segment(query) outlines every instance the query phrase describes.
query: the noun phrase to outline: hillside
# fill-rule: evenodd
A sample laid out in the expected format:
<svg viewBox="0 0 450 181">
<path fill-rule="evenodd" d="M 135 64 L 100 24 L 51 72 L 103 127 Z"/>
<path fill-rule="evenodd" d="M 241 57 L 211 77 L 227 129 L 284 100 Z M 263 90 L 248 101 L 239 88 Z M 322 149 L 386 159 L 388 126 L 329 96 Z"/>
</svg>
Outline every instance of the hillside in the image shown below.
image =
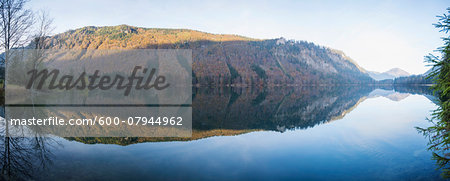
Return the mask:
<svg viewBox="0 0 450 181">
<path fill-rule="evenodd" d="M 234 35 L 223 35 L 206 33 L 198 31 L 182 29 L 166 29 L 144 28 L 122 25 L 109 27 L 86 27 L 70 31 L 50 37 L 47 48 L 66 49 L 151 49 L 155 48 L 160 49 L 174 48 L 179 49 L 193 49 L 193 83 L 201 85 L 223 85 L 232 84 L 251 85 L 310 84 L 354 84 L 369 83 L 374 81 L 366 72 L 342 52 L 303 41 L 296 41 L 281 39 L 260 40 Z"/>
</svg>

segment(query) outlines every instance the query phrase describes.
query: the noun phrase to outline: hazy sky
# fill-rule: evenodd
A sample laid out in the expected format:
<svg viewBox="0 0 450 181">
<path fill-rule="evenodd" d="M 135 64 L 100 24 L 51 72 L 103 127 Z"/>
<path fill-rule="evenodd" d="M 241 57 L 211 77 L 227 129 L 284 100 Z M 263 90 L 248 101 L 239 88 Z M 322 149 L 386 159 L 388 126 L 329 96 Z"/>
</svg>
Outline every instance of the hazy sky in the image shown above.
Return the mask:
<svg viewBox="0 0 450 181">
<path fill-rule="evenodd" d="M 442 44 L 440 39 L 441 33 L 431 25 L 437 21 L 436 15 L 442 15 L 450 4 L 449 0 L 438 0 L 404 1 L 400 0 L 348 1 L 338 0 L 282 1 L 278 0 L 266 1 L 201 0 L 187 1 L 164 0 L 158 1 L 126 0 L 60 0 L 56 1 L 32 0 L 28 4 L 33 10 L 46 9 L 54 19 L 55 33 L 61 32 L 86 26 L 104 26 L 124 24 L 143 27 L 172 28 L 184 28 L 198 30 L 212 33 L 235 34 L 256 38 L 265 39 L 283 37 L 289 39 L 304 40 L 337 49 L 342 50 L 367 70 L 385 71 L 391 68 L 398 67 L 414 74 L 424 73 L 428 68 L 422 58 Z"/>
</svg>

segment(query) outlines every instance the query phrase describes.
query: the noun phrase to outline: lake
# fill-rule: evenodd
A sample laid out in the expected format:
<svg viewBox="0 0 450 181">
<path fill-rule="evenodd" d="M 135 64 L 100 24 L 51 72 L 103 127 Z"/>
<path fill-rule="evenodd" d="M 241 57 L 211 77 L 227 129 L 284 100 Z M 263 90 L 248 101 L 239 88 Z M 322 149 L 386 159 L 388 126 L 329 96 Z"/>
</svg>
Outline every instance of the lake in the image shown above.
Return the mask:
<svg viewBox="0 0 450 181">
<path fill-rule="evenodd" d="M 192 114 L 193 118 L 191 138 L 69 138 L 51 137 L 2 139 L 1 144 L 2 174 L 4 178 L 44 180 L 147 180 L 151 179 L 168 180 L 269 180 L 292 179 L 325 180 L 435 180 L 442 179 L 431 152 L 426 151 L 428 140 L 417 131 L 415 127 L 426 127 L 432 124 L 425 120 L 436 107 L 432 93 L 427 87 L 322 87 L 317 87 L 223 88 L 193 88 Z"/>
</svg>

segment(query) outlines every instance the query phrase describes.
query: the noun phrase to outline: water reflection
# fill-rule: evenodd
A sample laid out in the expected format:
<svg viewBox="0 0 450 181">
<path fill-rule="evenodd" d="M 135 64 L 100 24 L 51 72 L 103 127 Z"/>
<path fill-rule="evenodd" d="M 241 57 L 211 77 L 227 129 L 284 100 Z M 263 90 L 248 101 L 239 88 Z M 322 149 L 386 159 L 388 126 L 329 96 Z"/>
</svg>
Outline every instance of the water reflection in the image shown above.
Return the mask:
<svg viewBox="0 0 450 181">
<path fill-rule="evenodd" d="M 433 101 L 438 107 L 438 108 L 434 110 L 428 120 L 432 123 L 432 126 L 426 127 L 416 127 L 418 131 L 428 138 L 428 150 L 432 150 L 432 159 L 436 161 L 438 168 L 442 170 L 441 175 L 445 178 L 450 178 L 450 131 L 449 118 L 450 120 L 450 112 L 448 103 L 447 98 L 441 95 L 439 98 L 434 98 Z"/>
<path fill-rule="evenodd" d="M 216 136 L 238 135 L 258 131 L 271 131 L 283 133 L 288 130 L 307 129 L 341 119 L 365 100 L 382 96 L 394 101 L 400 101 L 413 94 L 419 94 L 424 95 L 433 101 L 432 92 L 426 87 L 354 87 L 278 87 L 256 88 L 231 87 L 219 88 L 194 88 L 192 106 L 193 110 L 192 137 L 186 138 L 130 138 L 93 138 L 73 137 L 65 139 L 88 144 L 108 144 L 127 145 L 145 142 L 187 141 Z M 41 136 L 37 132 L 35 138 L 12 138 L 6 137 L 8 129 L 7 125 L 2 124 L 0 145 L 1 153 L 1 173 L 3 179 L 30 179 L 37 173 L 48 168 L 52 164 L 53 150 L 58 150 L 61 145 L 54 138 Z"/>
<path fill-rule="evenodd" d="M 287 130 L 302 129 L 306 129 L 332 121 L 342 119 L 345 115 L 353 110 L 360 103 L 368 98 L 372 98 L 382 96 L 398 102 L 411 94 L 421 94 L 432 100 L 433 99 L 432 92 L 426 87 L 367 87 L 353 86 L 331 87 L 317 86 L 319 87 L 274 87 L 266 88 L 244 87 L 200 88 L 194 88 L 193 92 L 192 111 L 193 109 L 192 137 L 186 138 L 94 138 L 79 137 L 66 139 L 79 141 L 84 143 L 93 144 L 97 143 L 127 145 L 135 143 L 146 142 L 175 141 L 181 141 L 194 140 L 214 136 L 219 136 L 236 135 L 256 131 L 271 131 L 284 132 Z"/>
<path fill-rule="evenodd" d="M 0 180 L 27 180 L 33 178 L 31 177 L 37 173 L 47 169 L 52 163 L 52 150 L 59 146 L 59 143 L 50 137 L 43 137 L 37 133 L 34 137 L 7 137 L 8 133 L 8 128 L 9 127 L 5 126 L 0 137 L 1 141 L 0 148 L 1 151 L 0 156 L 1 161 L 0 163 L 1 169 L 1 173 Z"/>
</svg>

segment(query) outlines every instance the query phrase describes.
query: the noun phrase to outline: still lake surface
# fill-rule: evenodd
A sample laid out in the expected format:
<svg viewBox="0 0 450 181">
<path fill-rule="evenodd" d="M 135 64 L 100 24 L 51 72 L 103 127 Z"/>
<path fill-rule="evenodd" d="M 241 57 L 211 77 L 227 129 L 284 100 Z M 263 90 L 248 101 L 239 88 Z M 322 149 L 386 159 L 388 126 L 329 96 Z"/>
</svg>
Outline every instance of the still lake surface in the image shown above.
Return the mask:
<svg viewBox="0 0 450 181">
<path fill-rule="evenodd" d="M 53 137 L 49 138 L 14 140 L 19 145 L 34 145 L 30 142 L 39 142 L 39 146 L 30 146 L 26 152 L 17 151 L 7 156 L 17 161 L 8 165 L 2 164 L 2 174 L 11 178 L 42 180 L 145 180 L 152 179 L 175 180 L 246 180 L 250 179 L 275 180 L 283 179 L 334 180 L 373 180 L 439 180 L 441 172 L 431 158 L 431 152 L 427 151 L 427 139 L 417 131 L 415 127 L 427 127 L 432 124 L 425 120 L 436 106 L 433 102 L 433 97 L 427 87 L 386 87 L 382 88 L 366 87 L 274 87 L 265 89 L 257 88 L 193 88 L 193 137 L 184 139 L 128 138 L 67 138 Z M 2 136 L 1 151 L 9 146 Z M 2 153 L 2 161 L 6 154 Z"/>
</svg>

